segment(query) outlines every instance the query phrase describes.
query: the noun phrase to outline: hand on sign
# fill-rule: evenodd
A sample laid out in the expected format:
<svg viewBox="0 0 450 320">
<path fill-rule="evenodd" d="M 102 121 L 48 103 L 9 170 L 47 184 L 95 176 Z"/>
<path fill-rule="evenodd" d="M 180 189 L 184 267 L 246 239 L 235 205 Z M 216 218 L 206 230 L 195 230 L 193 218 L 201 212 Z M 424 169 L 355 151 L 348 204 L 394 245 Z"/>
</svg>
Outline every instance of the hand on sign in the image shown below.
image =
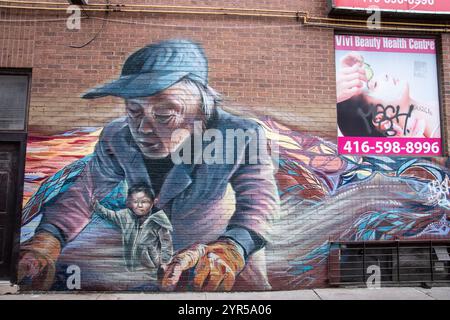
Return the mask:
<svg viewBox="0 0 450 320">
<path fill-rule="evenodd" d="M 340 65 L 340 69 L 337 74 L 336 87 L 337 99 L 337 103 L 339 103 L 349 99 L 354 96 L 361 94 L 365 85 L 368 81 L 365 68 L 364 67 L 364 61 L 363 57 L 359 54 L 355 52 L 350 52 L 344 56 L 341 60 Z"/>
</svg>

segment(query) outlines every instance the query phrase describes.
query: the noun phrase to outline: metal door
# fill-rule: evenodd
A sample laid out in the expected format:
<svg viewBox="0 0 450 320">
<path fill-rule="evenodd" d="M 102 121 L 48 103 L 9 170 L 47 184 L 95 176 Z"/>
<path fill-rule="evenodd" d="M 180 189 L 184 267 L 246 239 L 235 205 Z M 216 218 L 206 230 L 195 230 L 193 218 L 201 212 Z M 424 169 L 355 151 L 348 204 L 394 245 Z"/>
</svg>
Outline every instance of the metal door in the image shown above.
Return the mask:
<svg viewBox="0 0 450 320">
<path fill-rule="evenodd" d="M 18 220 L 21 219 L 17 215 L 17 209 L 18 175 L 18 160 L 20 143 L 11 142 L 0 142 L 0 279 L 4 280 L 8 280 L 11 278 L 12 266 L 12 254 L 14 241 L 14 230 Z"/>
</svg>

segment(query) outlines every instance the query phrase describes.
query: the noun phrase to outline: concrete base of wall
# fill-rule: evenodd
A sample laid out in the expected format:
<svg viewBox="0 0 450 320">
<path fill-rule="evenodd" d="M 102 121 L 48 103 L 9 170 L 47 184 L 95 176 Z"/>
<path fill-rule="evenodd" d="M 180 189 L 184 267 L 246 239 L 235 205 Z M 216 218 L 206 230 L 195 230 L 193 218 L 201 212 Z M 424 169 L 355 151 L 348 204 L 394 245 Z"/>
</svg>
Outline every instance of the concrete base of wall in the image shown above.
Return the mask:
<svg viewBox="0 0 450 320">
<path fill-rule="evenodd" d="M 378 289 L 356 288 L 337 288 L 271 292 L 261 292 L 205 293 L 111 293 L 104 292 L 92 293 L 75 292 L 71 293 L 41 292 L 11 294 L 0 296 L 0 300 L 261 300 L 366 300 L 450 300 L 450 287 L 439 287 L 428 289 L 409 287 L 399 287 L 395 288 L 382 288 Z"/>
</svg>

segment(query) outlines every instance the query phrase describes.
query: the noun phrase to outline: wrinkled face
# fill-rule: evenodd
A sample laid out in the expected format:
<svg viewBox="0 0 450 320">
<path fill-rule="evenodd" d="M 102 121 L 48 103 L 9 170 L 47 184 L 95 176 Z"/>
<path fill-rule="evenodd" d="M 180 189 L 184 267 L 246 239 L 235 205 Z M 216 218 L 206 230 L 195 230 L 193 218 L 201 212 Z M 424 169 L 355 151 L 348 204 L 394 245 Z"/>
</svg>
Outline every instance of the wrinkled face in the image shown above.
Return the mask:
<svg viewBox="0 0 450 320">
<path fill-rule="evenodd" d="M 152 159 L 158 159 L 166 157 L 178 147 L 188 135 L 176 139 L 172 139 L 172 133 L 177 129 L 186 129 L 191 133 L 194 126 L 194 121 L 201 121 L 200 95 L 189 91 L 180 83 L 178 83 L 154 96 L 125 100 L 128 122 L 132 136 L 145 157 Z"/>
<path fill-rule="evenodd" d="M 137 192 L 130 195 L 127 201 L 128 206 L 136 215 L 141 216 L 145 216 L 145 215 L 149 214 L 153 206 L 153 201 L 147 196 L 145 192 L 141 191 Z"/>
<path fill-rule="evenodd" d="M 386 74 L 378 77 L 375 77 L 368 82 L 368 89 L 367 98 L 369 102 L 376 105 L 380 104 L 386 107 L 386 106 L 390 105 L 395 107 L 400 106 L 401 110 L 408 108 L 410 99 L 409 94 L 409 85 L 408 83 L 390 75 Z"/>
</svg>

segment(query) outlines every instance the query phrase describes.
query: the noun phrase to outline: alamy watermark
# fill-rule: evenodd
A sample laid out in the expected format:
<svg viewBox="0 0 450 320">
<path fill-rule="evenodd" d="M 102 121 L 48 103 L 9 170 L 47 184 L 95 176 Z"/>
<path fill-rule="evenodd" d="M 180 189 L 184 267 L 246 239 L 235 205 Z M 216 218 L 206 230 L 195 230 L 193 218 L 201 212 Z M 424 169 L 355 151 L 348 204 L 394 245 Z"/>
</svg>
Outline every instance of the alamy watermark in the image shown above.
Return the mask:
<svg viewBox="0 0 450 320">
<path fill-rule="evenodd" d="M 80 30 L 81 28 L 81 16 L 82 8 L 78 5 L 71 5 L 67 8 L 66 13 L 70 15 L 69 16 L 66 21 L 66 25 L 67 29 L 72 30 Z M 84 4 L 88 4 L 88 0 L 84 0 Z"/>
<path fill-rule="evenodd" d="M 279 162 L 279 151 L 277 141 L 267 139 L 263 128 L 252 129 L 227 129 L 223 131 L 216 129 L 209 129 L 203 130 L 201 121 L 194 123 L 193 135 L 186 129 L 178 129 L 173 132 L 171 139 L 175 145 L 180 137 L 186 137 L 177 149 L 171 152 L 171 156 L 172 160 L 175 165 L 184 164 L 205 164 L 209 165 L 218 164 L 244 164 L 255 165 L 259 164 L 266 165 L 273 165 L 277 170 Z"/>
<path fill-rule="evenodd" d="M 377 30 L 381 29 L 381 11 L 379 7 L 374 5 L 368 8 L 367 13 L 371 15 L 369 17 L 367 20 L 367 25 L 368 29 L 373 30 Z"/>
<path fill-rule="evenodd" d="M 376 265 L 370 265 L 367 269 L 367 274 L 370 274 L 366 282 L 366 285 L 368 289 L 380 289 L 381 287 L 381 270 L 380 266 Z"/>
<path fill-rule="evenodd" d="M 66 21 L 66 25 L 67 29 L 72 30 L 80 30 L 81 28 L 81 10 L 80 6 L 76 5 L 71 5 L 67 8 L 66 13 L 70 15 L 69 16 Z"/>
<path fill-rule="evenodd" d="M 80 290 L 81 288 L 81 270 L 79 266 L 75 265 L 69 265 L 65 273 L 69 275 L 66 280 L 66 286 L 68 290 Z"/>
</svg>

